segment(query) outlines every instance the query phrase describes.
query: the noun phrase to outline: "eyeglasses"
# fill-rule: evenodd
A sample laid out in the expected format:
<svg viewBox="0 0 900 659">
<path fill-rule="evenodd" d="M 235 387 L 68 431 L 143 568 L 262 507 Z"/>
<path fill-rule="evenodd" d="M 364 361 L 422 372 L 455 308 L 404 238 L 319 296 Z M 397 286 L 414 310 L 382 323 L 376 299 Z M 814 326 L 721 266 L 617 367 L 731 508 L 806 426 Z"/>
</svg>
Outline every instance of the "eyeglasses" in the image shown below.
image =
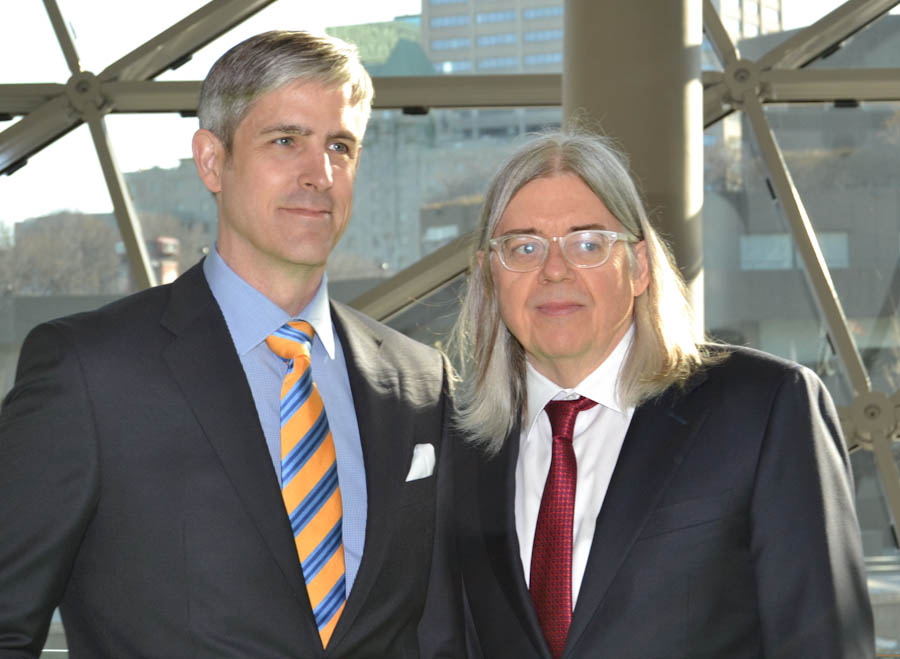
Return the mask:
<svg viewBox="0 0 900 659">
<path fill-rule="evenodd" d="M 551 238 L 530 234 L 508 234 L 489 240 L 490 248 L 497 253 L 501 263 L 507 269 L 514 272 L 532 272 L 542 267 L 547 258 L 551 241 L 559 243 L 563 256 L 572 266 L 580 268 L 594 268 L 602 265 L 608 260 L 613 244 L 617 241 L 632 243 L 639 242 L 639 238 L 626 234 L 605 230 L 585 230 L 572 232 L 564 236 L 555 236 Z"/>
</svg>

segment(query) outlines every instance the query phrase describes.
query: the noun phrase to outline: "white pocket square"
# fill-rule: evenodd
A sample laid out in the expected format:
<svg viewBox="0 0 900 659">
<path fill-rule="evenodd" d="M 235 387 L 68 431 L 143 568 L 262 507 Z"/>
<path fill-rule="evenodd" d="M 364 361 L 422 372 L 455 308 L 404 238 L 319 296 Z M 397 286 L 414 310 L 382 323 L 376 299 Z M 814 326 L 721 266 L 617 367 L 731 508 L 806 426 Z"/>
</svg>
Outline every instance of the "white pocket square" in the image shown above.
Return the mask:
<svg viewBox="0 0 900 659">
<path fill-rule="evenodd" d="M 433 445 L 429 443 L 423 444 L 416 444 L 414 448 L 412 460 L 410 468 L 406 478 L 406 482 L 412 481 L 428 477 L 432 475 L 436 461 L 434 449 Z"/>
</svg>

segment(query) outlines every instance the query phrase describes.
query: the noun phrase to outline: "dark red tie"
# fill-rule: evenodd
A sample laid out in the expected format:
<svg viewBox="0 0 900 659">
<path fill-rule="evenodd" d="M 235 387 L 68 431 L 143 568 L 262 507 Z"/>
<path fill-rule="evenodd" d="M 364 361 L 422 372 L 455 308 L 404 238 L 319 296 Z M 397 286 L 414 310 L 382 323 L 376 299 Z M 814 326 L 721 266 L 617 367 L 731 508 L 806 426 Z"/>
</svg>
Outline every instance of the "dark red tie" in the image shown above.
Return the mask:
<svg viewBox="0 0 900 659">
<path fill-rule="evenodd" d="M 558 659 L 562 654 L 571 620 L 572 608 L 572 580 L 571 576 L 574 509 L 577 475 L 577 466 L 573 446 L 573 432 L 577 414 L 596 405 L 594 401 L 581 397 L 574 400 L 550 401 L 545 408 L 550 420 L 553 435 L 552 458 L 541 501 L 536 527 L 531 563 L 530 580 L 530 592 L 542 630 L 554 658 Z"/>
</svg>

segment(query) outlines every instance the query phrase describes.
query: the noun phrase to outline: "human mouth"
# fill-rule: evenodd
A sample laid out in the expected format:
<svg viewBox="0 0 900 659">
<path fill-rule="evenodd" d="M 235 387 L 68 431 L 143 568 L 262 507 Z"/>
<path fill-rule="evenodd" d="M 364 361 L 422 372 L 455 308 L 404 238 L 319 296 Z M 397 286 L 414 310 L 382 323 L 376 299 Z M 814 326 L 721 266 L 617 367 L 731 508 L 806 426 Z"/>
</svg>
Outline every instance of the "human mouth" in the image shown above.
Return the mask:
<svg viewBox="0 0 900 659">
<path fill-rule="evenodd" d="M 330 209 L 313 207 L 282 207 L 281 210 L 291 215 L 301 217 L 313 219 L 322 219 L 330 217 L 331 213 Z"/>
<path fill-rule="evenodd" d="M 573 301 L 553 301 L 536 305 L 536 310 L 540 313 L 548 316 L 559 317 L 570 315 L 579 311 L 583 308 L 583 305 Z"/>
</svg>

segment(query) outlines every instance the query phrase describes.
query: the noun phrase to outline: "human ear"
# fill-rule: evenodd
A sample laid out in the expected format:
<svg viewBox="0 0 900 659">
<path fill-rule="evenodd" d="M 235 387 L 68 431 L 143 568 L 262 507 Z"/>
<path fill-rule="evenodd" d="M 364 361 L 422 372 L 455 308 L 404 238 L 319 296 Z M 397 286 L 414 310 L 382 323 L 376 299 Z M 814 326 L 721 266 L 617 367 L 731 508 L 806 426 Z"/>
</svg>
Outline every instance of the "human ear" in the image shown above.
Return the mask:
<svg viewBox="0 0 900 659">
<path fill-rule="evenodd" d="M 214 194 L 221 191 L 221 180 L 225 159 L 225 148 L 220 139 L 207 129 L 199 129 L 194 135 L 192 141 L 192 151 L 195 164 L 199 177 L 206 187 Z"/>
<path fill-rule="evenodd" d="M 634 244 L 633 249 L 634 260 L 633 261 L 632 273 L 633 295 L 637 297 L 645 292 L 649 284 L 650 276 L 646 241 L 642 240 Z"/>
</svg>

